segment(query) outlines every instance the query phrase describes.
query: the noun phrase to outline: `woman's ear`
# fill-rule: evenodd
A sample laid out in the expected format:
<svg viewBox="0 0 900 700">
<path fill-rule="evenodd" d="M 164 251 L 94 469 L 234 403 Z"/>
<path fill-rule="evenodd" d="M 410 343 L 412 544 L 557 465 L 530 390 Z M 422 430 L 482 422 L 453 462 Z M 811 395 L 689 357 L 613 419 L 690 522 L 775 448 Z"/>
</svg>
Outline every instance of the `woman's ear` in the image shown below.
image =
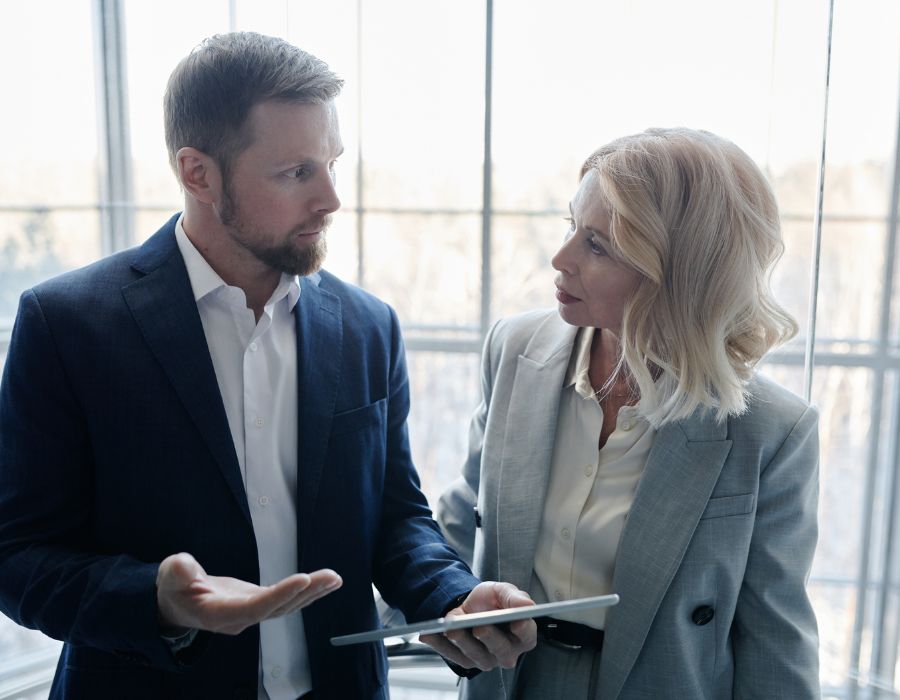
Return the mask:
<svg viewBox="0 0 900 700">
<path fill-rule="evenodd" d="M 201 203 L 210 205 L 218 201 L 221 197 L 222 185 L 221 171 L 215 160 L 203 152 L 191 147 L 183 147 L 176 152 L 175 160 L 178 178 L 185 192 Z"/>
</svg>

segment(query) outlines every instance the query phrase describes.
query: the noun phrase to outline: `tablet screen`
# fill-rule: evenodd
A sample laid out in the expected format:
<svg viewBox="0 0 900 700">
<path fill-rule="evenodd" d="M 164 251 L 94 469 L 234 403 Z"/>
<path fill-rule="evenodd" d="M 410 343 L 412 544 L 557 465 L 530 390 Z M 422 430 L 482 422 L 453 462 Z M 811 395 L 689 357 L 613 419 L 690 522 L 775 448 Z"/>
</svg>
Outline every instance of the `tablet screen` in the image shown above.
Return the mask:
<svg viewBox="0 0 900 700">
<path fill-rule="evenodd" d="M 334 647 L 380 640 L 392 636 L 399 636 L 416 633 L 421 634 L 442 633 L 450 630 L 470 628 L 485 625 L 506 623 L 518 620 L 546 616 L 551 616 L 584 609 L 613 606 L 619 602 L 619 595 L 612 594 L 550 603 L 502 609 L 434 619 L 405 625 L 378 629 L 352 634 L 333 637 L 330 641 Z"/>
</svg>

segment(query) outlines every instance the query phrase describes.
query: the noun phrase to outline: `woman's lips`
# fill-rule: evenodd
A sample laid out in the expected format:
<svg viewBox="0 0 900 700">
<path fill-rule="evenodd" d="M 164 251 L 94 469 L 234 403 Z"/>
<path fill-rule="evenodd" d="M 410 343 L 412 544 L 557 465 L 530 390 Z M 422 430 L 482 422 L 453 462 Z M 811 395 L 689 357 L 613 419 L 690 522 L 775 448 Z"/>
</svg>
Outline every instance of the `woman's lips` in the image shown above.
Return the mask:
<svg viewBox="0 0 900 700">
<path fill-rule="evenodd" d="M 576 302 L 581 300 L 569 294 L 562 289 L 558 287 L 555 295 L 557 299 L 561 304 L 566 305 Z"/>
</svg>

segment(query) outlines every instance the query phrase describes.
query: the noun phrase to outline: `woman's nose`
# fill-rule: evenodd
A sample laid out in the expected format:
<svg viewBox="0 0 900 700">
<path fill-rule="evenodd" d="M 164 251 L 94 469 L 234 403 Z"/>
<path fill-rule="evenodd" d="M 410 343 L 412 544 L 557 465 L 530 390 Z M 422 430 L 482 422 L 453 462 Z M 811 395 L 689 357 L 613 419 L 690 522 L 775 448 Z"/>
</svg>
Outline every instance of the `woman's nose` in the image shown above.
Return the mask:
<svg viewBox="0 0 900 700">
<path fill-rule="evenodd" d="M 554 269 L 565 274 L 573 274 L 576 267 L 572 253 L 575 238 L 572 234 L 567 234 L 561 246 L 551 259 L 551 264 Z"/>
</svg>

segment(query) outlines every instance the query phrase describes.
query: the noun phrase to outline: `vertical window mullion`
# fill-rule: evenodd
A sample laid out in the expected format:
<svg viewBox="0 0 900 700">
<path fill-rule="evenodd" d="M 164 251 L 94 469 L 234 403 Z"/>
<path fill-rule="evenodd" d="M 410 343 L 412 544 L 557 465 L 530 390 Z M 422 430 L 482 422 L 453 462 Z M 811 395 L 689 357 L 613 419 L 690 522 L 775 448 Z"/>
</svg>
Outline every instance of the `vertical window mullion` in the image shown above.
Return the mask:
<svg viewBox="0 0 900 700">
<path fill-rule="evenodd" d="M 96 85 L 98 107 L 100 196 L 101 230 L 101 250 L 104 256 L 133 244 L 134 195 L 128 112 L 126 54 L 122 0 L 94 0 Z"/>
<path fill-rule="evenodd" d="M 480 315 L 480 337 L 483 342 L 487 334 L 491 319 L 491 298 L 492 294 L 491 265 L 491 228 L 493 212 L 492 201 L 492 77 L 493 63 L 493 0 L 486 0 L 485 55 L 485 89 L 484 122 L 483 181 L 482 234 L 481 306 Z"/>
</svg>

